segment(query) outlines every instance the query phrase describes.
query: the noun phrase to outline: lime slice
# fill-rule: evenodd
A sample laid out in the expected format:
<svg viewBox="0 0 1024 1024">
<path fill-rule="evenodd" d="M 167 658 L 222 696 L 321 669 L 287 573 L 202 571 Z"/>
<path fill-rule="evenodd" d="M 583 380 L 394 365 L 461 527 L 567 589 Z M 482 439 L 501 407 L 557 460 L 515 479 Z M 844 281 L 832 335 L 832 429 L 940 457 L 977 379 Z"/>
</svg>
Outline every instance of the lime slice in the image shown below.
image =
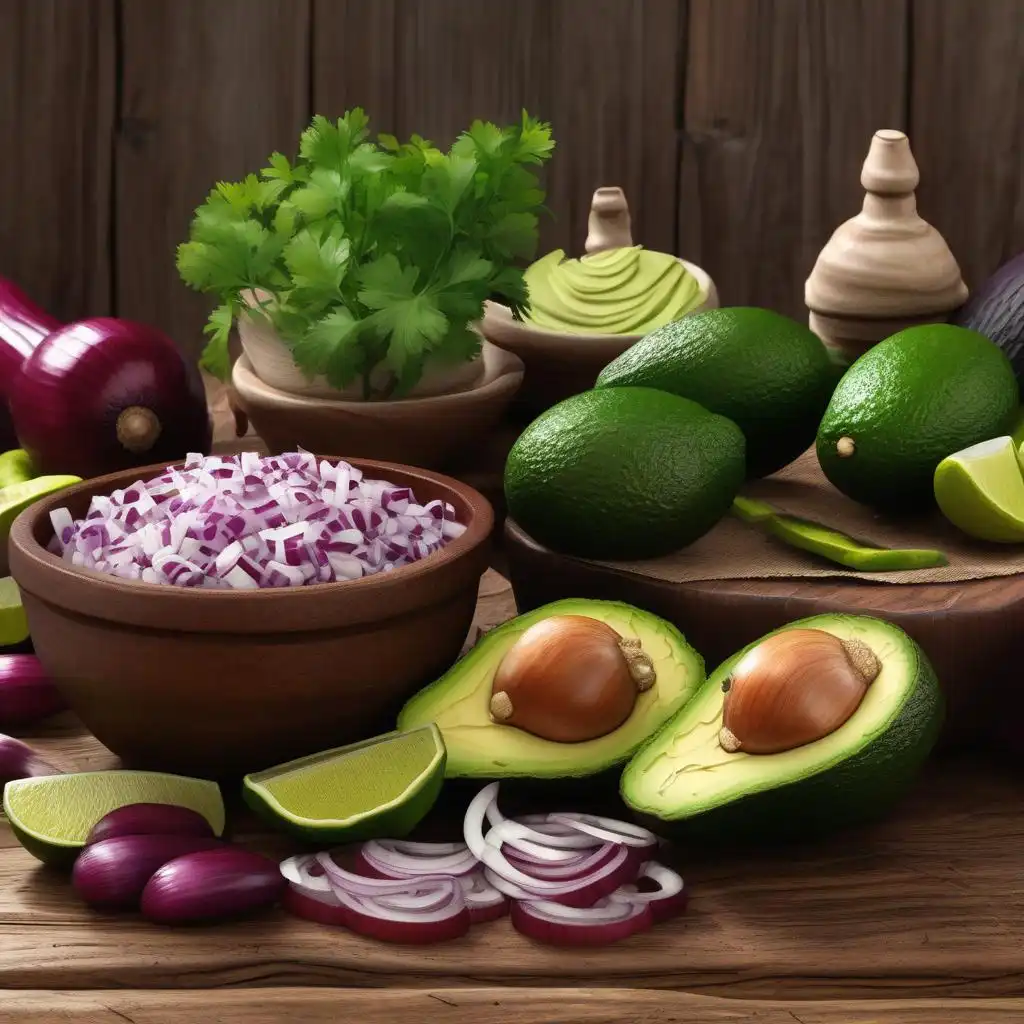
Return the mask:
<svg viewBox="0 0 1024 1024">
<path fill-rule="evenodd" d="M 12 524 L 19 514 L 34 503 L 51 494 L 82 482 L 80 477 L 72 475 L 48 475 L 17 483 L 0 488 L 0 539 L 5 543 Z"/>
<path fill-rule="evenodd" d="M 0 453 L 0 488 L 30 480 L 36 475 L 29 454 L 24 449 L 12 449 Z"/>
<path fill-rule="evenodd" d="M 936 469 L 934 477 L 934 492 L 939 508 L 948 520 L 968 535 L 983 540 L 1006 543 L 1024 543 L 1024 478 L 1012 436 L 1004 436 L 977 444 L 945 458 Z"/>
<path fill-rule="evenodd" d="M 243 796 L 250 807 L 273 824 L 302 839 L 323 845 L 360 841 L 371 838 L 401 838 L 409 834 L 435 804 L 442 787 L 446 763 L 446 750 L 439 730 L 432 724 L 406 732 L 393 732 L 369 740 L 305 757 L 244 777 Z"/>
<path fill-rule="evenodd" d="M 12 646 L 25 642 L 29 636 L 27 619 L 22 605 L 20 591 L 13 578 L 8 576 L 0 578 L 0 647 Z"/>
<path fill-rule="evenodd" d="M 66 866 L 73 862 L 94 825 L 109 812 L 126 805 L 137 803 L 159 803 L 183 806 L 204 815 L 217 836 L 222 834 L 225 822 L 225 811 L 220 789 L 215 782 L 167 774 L 125 770 L 77 773 L 9 781 L 4 789 L 3 809 L 16 836 L 27 851 L 46 864 Z"/>
</svg>

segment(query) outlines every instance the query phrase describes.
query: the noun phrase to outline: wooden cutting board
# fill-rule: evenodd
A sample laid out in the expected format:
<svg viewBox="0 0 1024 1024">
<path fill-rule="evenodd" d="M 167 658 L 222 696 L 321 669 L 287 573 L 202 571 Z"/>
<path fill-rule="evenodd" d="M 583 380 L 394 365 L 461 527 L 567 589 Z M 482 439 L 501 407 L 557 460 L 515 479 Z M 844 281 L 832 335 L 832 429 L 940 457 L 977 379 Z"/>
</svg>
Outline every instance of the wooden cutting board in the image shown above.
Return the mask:
<svg viewBox="0 0 1024 1024">
<path fill-rule="evenodd" d="M 1020 683 L 1024 644 L 1024 575 L 949 584 L 877 584 L 837 579 L 749 579 L 672 583 L 562 555 L 538 544 L 512 520 L 505 520 L 504 544 L 509 573 L 520 611 L 528 611 L 550 601 L 568 597 L 614 599 L 636 605 L 672 621 L 704 657 L 709 670 L 736 651 L 782 624 L 810 615 L 837 612 L 876 616 L 897 624 L 920 643 L 934 665 L 950 702 L 944 743 L 954 744 L 993 739 L 1011 751 L 1024 750 L 1018 716 L 1024 711 L 1024 687 Z"/>
</svg>

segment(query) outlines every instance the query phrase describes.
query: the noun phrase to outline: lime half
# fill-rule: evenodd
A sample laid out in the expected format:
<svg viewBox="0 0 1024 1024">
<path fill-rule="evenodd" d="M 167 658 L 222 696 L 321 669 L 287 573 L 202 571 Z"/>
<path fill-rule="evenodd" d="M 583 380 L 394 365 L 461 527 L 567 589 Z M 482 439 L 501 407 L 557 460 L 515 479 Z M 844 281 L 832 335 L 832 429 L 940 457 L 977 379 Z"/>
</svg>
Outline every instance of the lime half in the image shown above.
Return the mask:
<svg viewBox="0 0 1024 1024">
<path fill-rule="evenodd" d="M 4 789 L 3 808 L 15 835 L 28 852 L 46 864 L 65 866 L 74 862 L 93 826 L 108 813 L 120 807 L 137 803 L 158 803 L 182 806 L 203 814 L 218 837 L 222 834 L 225 823 L 225 811 L 220 789 L 215 782 L 168 774 L 123 770 L 75 773 L 9 781 Z"/>
<path fill-rule="evenodd" d="M 936 469 L 934 477 L 934 494 L 939 507 L 945 517 L 966 534 L 982 540 L 1006 543 L 1024 543 L 1024 478 L 1013 438 L 1007 435 L 977 444 L 945 458 Z"/>
<path fill-rule="evenodd" d="M 25 642 L 29 636 L 29 630 L 21 599 L 20 591 L 14 579 L 8 576 L 0 578 L 0 647 L 13 646 Z"/>
<path fill-rule="evenodd" d="M 401 838 L 409 834 L 435 804 L 443 784 L 447 753 L 439 730 L 432 724 L 406 732 L 395 732 L 358 743 L 308 756 L 244 777 L 243 793 L 246 803 L 274 825 L 304 840 L 324 845 L 357 841 L 372 838 Z"/>
</svg>

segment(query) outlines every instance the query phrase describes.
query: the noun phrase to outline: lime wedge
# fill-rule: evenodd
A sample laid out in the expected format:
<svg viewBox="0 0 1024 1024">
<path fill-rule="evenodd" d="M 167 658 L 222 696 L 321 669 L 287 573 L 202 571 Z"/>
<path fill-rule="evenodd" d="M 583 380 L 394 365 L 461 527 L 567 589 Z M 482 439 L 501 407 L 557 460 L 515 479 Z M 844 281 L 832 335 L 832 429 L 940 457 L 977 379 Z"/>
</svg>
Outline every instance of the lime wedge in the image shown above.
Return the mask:
<svg viewBox="0 0 1024 1024">
<path fill-rule="evenodd" d="M 0 539 L 5 543 L 12 524 L 19 514 L 31 505 L 49 495 L 82 482 L 80 477 L 72 475 L 48 475 L 8 485 L 0 489 Z"/>
<path fill-rule="evenodd" d="M 0 453 L 0 488 L 30 480 L 36 475 L 29 454 L 24 449 L 12 449 Z"/>
<path fill-rule="evenodd" d="M 225 811 L 220 789 L 215 782 L 168 774 L 123 770 L 76 773 L 10 781 L 4 789 L 3 809 L 16 836 L 27 851 L 46 864 L 67 866 L 73 863 L 93 826 L 108 813 L 122 806 L 137 803 L 159 803 L 183 806 L 204 815 L 217 836 L 222 834 L 225 822 Z"/>
<path fill-rule="evenodd" d="M 22 605 L 20 591 L 13 578 L 8 576 L 0 578 L 0 647 L 12 646 L 25 642 L 29 636 L 27 619 Z"/>
<path fill-rule="evenodd" d="M 432 724 L 406 732 L 393 732 L 358 743 L 308 756 L 244 777 L 243 798 L 252 809 L 278 827 L 303 840 L 325 845 L 358 841 L 371 838 L 401 838 L 409 834 L 435 804 L 442 787 L 446 763 L 446 750 L 439 730 Z"/>
<path fill-rule="evenodd" d="M 934 494 L 939 507 L 945 517 L 965 533 L 978 539 L 1006 543 L 1024 543 L 1024 478 L 1012 436 L 1003 436 L 977 444 L 945 458 L 936 469 L 934 477 Z"/>
</svg>

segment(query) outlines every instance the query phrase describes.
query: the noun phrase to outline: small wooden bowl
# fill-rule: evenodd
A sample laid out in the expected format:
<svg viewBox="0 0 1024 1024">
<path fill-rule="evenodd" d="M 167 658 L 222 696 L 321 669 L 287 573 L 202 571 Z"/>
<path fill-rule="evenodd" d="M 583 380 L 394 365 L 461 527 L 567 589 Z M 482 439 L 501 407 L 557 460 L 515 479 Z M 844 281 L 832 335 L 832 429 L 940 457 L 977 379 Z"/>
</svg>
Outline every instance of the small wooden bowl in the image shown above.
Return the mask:
<svg viewBox="0 0 1024 1024">
<path fill-rule="evenodd" d="M 485 342 L 483 356 L 485 369 L 476 387 L 447 394 L 392 401 L 346 401 L 295 395 L 272 387 L 257 377 L 247 357 L 243 355 L 234 364 L 232 379 L 239 405 L 271 452 L 278 453 L 301 447 L 310 451 L 345 451 L 361 457 L 430 468 L 445 468 L 467 444 L 492 430 L 503 416 L 523 381 L 524 366 L 517 356 Z"/>
<path fill-rule="evenodd" d="M 475 490 L 450 478 L 404 466 L 351 458 L 368 476 L 412 487 L 418 499 L 450 501 L 467 530 L 440 551 L 416 563 L 357 581 L 240 592 L 187 589 L 120 579 L 71 566 L 45 549 L 53 534 L 49 513 L 66 506 L 76 518 L 85 514 L 91 498 L 160 474 L 162 465 L 94 478 L 36 503 L 17 517 L 10 534 L 11 571 L 20 589 L 37 656 L 74 711 L 99 740 L 131 766 L 213 778 L 228 778 L 392 729 L 398 709 L 411 694 L 443 673 L 457 658 L 473 620 L 480 577 L 487 567 L 493 527 L 492 506 Z"/>
<path fill-rule="evenodd" d="M 479 329 L 488 341 L 518 356 L 525 366 L 525 379 L 516 400 L 516 407 L 532 417 L 570 396 L 592 389 L 603 368 L 642 338 L 642 334 L 577 334 L 548 330 L 514 319 L 507 306 L 488 301 Z M 705 270 L 684 260 L 679 261 L 697 279 L 705 300 L 687 315 L 719 307 L 717 288 Z"/>
</svg>

